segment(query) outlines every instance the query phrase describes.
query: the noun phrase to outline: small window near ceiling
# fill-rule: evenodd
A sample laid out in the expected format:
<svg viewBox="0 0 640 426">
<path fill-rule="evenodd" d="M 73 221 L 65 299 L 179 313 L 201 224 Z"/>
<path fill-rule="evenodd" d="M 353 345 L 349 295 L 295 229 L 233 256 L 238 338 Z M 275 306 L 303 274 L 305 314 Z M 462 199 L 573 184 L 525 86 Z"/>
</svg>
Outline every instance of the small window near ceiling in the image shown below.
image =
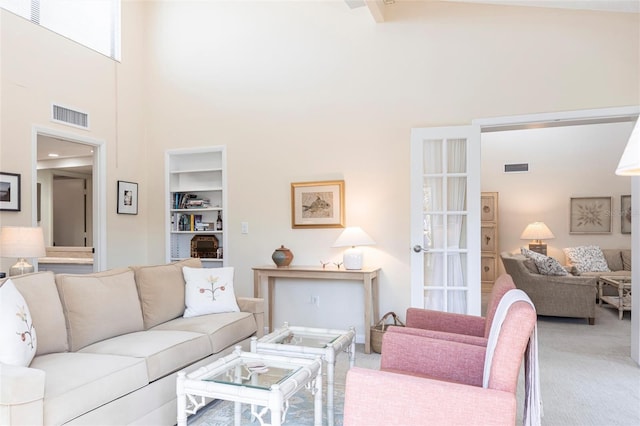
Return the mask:
<svg viewBox="0 0 640 426">
<path fill-rule="evenodd" d="M 120 60 L 120 0 L 91 0 L 87 1 L 69 0 L 0 0 L 0 7 L 19 15 L 38 25 L 42 26 L 116 60 Z"/>
</svg>

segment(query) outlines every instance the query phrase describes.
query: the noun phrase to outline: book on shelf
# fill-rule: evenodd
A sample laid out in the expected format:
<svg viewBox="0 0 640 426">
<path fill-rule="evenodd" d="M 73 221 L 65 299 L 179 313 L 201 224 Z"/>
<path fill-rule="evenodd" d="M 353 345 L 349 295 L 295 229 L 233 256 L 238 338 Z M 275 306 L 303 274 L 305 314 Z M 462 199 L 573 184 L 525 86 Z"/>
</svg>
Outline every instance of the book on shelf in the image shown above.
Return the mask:
<svg viewBox="0 0 640 426">
<path fill-rule="evenodd" d="M 198 198 L 197 194 L 177 192 L 173 196 L 173 209 L 203 208 L 207 208 L 211 206 L 210 200 L 207 198 Z"/>
<path fill-rule="evenodd" d="M 176 213 L 174 221 L 176 231 L 204 231 L 208 230 L 209 224 L 203 222 L 203 218 L 201 214 Z"/>
</svg>

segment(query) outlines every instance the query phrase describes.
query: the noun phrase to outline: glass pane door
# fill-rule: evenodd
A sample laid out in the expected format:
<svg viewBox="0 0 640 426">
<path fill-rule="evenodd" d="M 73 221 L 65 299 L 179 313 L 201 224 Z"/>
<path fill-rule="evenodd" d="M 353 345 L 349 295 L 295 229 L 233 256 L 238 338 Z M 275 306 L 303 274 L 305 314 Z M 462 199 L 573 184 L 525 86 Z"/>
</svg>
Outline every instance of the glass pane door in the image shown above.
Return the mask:
<svg viewBox="0 0 640 426">
<path fill-rule="evenodd" d="M 480 314 L 480 286 L 479 201 L 480 197 L 479 172 L 479 129 L 474 126 L 465 127 L 426 129 L 413 129 L 412 134 L 412 273 L 412 306 L 449 312 Z"/>
</svg>

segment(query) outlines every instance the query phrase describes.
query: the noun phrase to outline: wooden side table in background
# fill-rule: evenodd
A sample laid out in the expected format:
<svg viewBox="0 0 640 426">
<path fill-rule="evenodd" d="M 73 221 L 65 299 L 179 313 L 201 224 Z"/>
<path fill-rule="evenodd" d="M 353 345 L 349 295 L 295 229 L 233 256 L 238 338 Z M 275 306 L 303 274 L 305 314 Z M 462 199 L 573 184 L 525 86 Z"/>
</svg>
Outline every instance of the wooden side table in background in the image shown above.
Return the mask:
<svg viewBox="0 0 640 426">
<path fill-rule="evenodd" d="M 281 268 L 274 266 L 252 267 L 254 274 L 254 297 L 264 298 L 267 304 L 269 332 L 273 331 L 273 312 L 275 308 L 275 288 L 276 278 L 332 280 L 356 281 L 361 282 L 364 287 L 364 312 L 365 354 L 371 353 L 370 328 L 375 318 L 379 318 L 378 283 L 379 268 L 365 268 L 358 270 L 325 269 L 313 266 L 293 266 Z M 262 280 L 267 279 L 266 295 L 262 295 Z"/>
</svg>

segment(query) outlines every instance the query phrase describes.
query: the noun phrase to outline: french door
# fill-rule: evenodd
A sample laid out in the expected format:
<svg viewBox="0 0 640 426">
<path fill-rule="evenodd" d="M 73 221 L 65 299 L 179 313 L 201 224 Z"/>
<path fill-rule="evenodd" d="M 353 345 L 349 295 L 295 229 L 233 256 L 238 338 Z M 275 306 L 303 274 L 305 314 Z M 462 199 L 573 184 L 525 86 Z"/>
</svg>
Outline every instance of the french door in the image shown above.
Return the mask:
<svg viewBox="0 0 640 426">
<path fill-rule="evenodd" d="M 480 246 L 480 126 L 461 126 L 459 127 L 423 128 L 412 129 L 411 138 L 411 243 L 412 247 L 411 268 L 411 305 L 415 307 L 474 315 L 481 314 Z"/>
</svg>

